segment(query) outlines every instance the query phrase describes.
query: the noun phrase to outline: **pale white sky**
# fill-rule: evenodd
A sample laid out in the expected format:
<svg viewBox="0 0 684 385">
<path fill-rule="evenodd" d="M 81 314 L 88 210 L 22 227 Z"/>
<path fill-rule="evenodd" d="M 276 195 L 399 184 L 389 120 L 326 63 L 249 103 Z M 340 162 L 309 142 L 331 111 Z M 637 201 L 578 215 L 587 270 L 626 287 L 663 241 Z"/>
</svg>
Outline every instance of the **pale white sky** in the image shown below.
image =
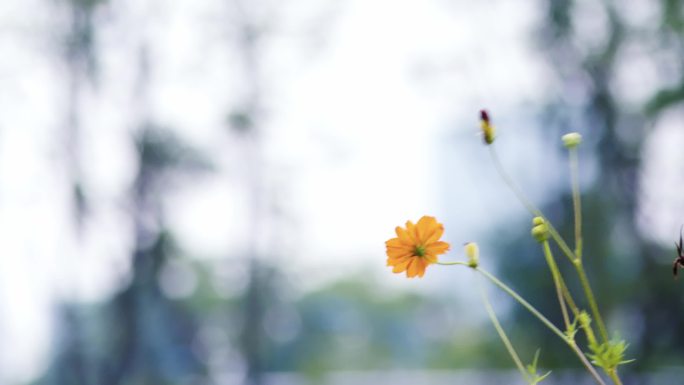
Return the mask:
<svg viewBox="0 0 684 385">
<path fill-rule="evenodd" d="M 267 120 L 264 142 L 265 165 L 276 202 L 284 208 L 284 222 L 269 221 L 269 234 L 275 234 L 286 271 L 296 277 L 313 276 L 304 286 L 312 287 L 336 275 L 364 268 L 376 269 L 388 285 L 409 290 L 444 286 L 445 272 L 432 282 L 400 280 L 384 270 L 384 243 L 397 225 L 430 213 L 446 223 L 452 244 L 484 238 L 488 230 L 522 210 L 495 177 L 477 133 L 477 110 L 489 107 L 500 130 L 501 156 L 510 159 L 514 175 L 528 185 L 539 185 L 541 177 L 529 172 L 528 164 L 557 167 L 555 160 L 542 164 L 555 150 L 535 137 L 534 111 L 524 111 L 547 97 L 550 70 L 536 53 L 531 37 L 542 13 L 536 1 L 367 1 L 321 2 L 301 0 L 279 12 L 263 51 Z M 0 8 L 0 124 L 0 242 L 4 256 L 0 260 L 0 337 L 9 349 L 0 349 L 0 383 L 31 379 L 43 369 L 50 352 L 54 306 L 58 300 L 100 301 L 116 290 L 127 275 L 132 231 L 123 201 L 136 169 L 130 135 L 145 108 L 155 122 L 168 126 L 216 159 L 218 172 L 195 180 L 170 196 L 168 217 L 183 247 L 195 258 L 236 257 L 246 250 L 247 192 L 244 186 L 244 147 L 224 129 L 228 108 L 239 99 L 235 91 L 244 87 L 240 67 L 230 43 L 229 7 L 220 1 L 122 0 L 98 14 L 100 58 L 99 90 L 84 91 L 82 153 L 85 188 L 94 206 L 81 244 L 72 235 L 60 133 L 65 123 L 65 73 L 54 44 L 60 23 L 54 16 L 55 3 L 38 0 L 4 0 Z M 137 53 L 142 44 L 149 46 L 152 70 L 146 105 L 136 105 Z M 534 199 L 544 199 L 542 190 L 529 192 Z M 559 180 L 543 181 L 554 186 Z"/>
</svg>

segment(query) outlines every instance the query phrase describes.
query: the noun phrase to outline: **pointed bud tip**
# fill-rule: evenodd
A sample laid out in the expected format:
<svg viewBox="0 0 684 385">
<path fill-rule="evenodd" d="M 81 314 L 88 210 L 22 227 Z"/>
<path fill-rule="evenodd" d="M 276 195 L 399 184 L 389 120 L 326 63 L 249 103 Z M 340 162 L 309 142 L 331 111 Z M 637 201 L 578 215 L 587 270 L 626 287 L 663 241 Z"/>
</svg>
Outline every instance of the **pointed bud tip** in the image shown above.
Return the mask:
<svg viewBox="0 0 684 385">
<path fill-rule="evenodd" d="M 491 124 L 489 115 L 487 111 L 483 109 L 484 110 L 480 110 L 480 120 L 481 130 L 483 134 L 483 139 L 486 145 L 492 144 L 495 138 L 495 127 Z"/>
</svg>

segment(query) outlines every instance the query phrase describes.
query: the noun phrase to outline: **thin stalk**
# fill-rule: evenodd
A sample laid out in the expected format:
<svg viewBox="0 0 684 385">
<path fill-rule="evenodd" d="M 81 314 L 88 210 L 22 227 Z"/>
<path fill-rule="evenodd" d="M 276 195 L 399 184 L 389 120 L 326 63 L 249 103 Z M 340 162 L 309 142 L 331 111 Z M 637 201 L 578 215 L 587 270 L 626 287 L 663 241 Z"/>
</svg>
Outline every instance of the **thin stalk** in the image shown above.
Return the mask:
<svg viewBox="0 0 684 385">
<path fill-rule="evenodd" d="M 577 260 L 577 256 L 575 254 L 570 248 L 565 241 L 558 232 L 548 219 L 539 211 L 537 213 L 533 213 L 534 215 L 541 216 L 545 221 L 548 226 L 549 232 L 551 236 L 559 247 L 568 258 L 573 263 Z"/>
<path fill-rule="evenodd" d="M 512 297 L 536 317 L 555 334 L 559 336 L 572 349 L 589 372 L 599 384 L 605 385 L 605 383 L 600 376 L 586 358 L 584 354 L 577 346 L 575 342 L 566 338 L 566 336 L 535 308 L 509 287 L 488 272 L 480 268 L 474 268 L 479 272 Z"/>
<path fill-rule="evenodd" d="M 477 282 L 481 293 L 482 299 L 489 317 L 493 324 L 497 332 L 522 376 L 527 383 L 531 383 L 530 379 L 521 360 L 501 325 L 488 298 L 487 293 L 481 282 Z"/>
<path fill-rule="evenodd" d="M 582 215 L 580 194 L 579 185 L 578 172 L 579 166 L 578 155 L 576 146 L 569 149 L 569 158 L 572 190 L 575 226 L 575 254 L 578 259 L 582 259 L 582 248 L 583 244 L 582 237 Z"/>
<path fill-rule="evenodd" d="M 615 385 L 622 385 L 622 383 L 617 373 L 617 371 L 615 368 L 614 370 L 608 371 L 608 374 Z"/>
<path fill-rule="evenodd" d="M 607 385 L 586 358 L 582 351 L 577 346 L 575 342 L 567 338 L 564 333 L 560 330 L 536 309 L 512 289 L 491 274 L 485 270 L 477 267 L 473 269 L 480 273 L 509 295 L 525 308 L 555 334 L 563 340 L 573 351 L 578 357 L 582 363 L 596 381 L 602 385 Z M 441 265 L 459 265 L 468 266 L 468 264 L 464 262 L 436 262 Z"/>
<path fill-rule="evenodd" d="M 496 170 L 499 175 L 521 203 L 533 216 L 538 216 L 543 218 L 547 224 L 551 235 L 564 253 L 570 260 L 572 263 L 576 258 L 574 253 L 568 246 L 557 231 L 539 209 L 528 200 L 522 191 L 507 173 L 504 168 L 493 145 L 488 146 Z"/>
<path fill-rule="evenodd" d="M 567 339 L 564 333 L 554 325 L 534 307 L 512 289 L 506 285 L 497 278 L 488 272 L 480 268 L 474 268 L 493 283 L 512 297 L 530 312 L 554 333 L 567 342 Z"/>
<path fill-rule="evenodd" d="M 566 329 L 569 330 L 570 326 L 570 321 L 566 305 L 561 287 L 560 278 L 560 273 L 558 268 L 555 263 L 554 258 L 549 245 L 548 241 L 545 240 L 542 245 L 544 253 L 552 275 L 558 299 Z"/>
<path fill-rule="evenodd" d="M 526 197 L 522 191 L 513 180 L 509 177 L 500 161 L 497 153 L 493 144 L 488 146 L 496 170 L 500 176 L 513 192 L 516 196 L 519 201 L 523 204 L 528 211 L 536 215 L 539 211 Z"/>
<path fill-rule="evenodd" d="M 604 342 L 608 342 L 608 335 L 606 327 L 602 319 L 592 290 L 581 260 L 578 259 L 573 265 L 574 265 L 576 269 L 589 304 L 593 316 L 598 326 L 599 332 Z"/>
<path fill-rule="evenodd" d="M 446 266 L 460 265 L 468 267 L 470 267 L 470 265 L 468 263 L 459 261 L 455 261 L 451 262 L 436 262 L 436 264 Z"/>
<path fill-rule="evenodd" d="M 559 272 L 559 276 L 558 276 L 561 289 L 563 296 L 574 316 L 579 315 L 580 311 L 568 289 L 563 278 L 560 274 L 560 269 Z M 558 268 L 556 264 L 554 259 L 553 261 L 557 270 Z"/>
<path fill-rule="evenodd" d="M 490 145 L 489 148 L 496 170 L 504 181 L 511 189 L 526 209 L 533 215 L 542 217 L 547 225 L 551 236 L 563 252 L 570 260 L 576 268 L 586 296 L 591 308 L 592 314 L 597 323 L 601 335 L 604 341 L 608 341 L 608 334 L 604 323 L 598 309 L 593 292 L 590 285 L 580 259 L 569 247 L 549 220 L 533 205 L 528 201 L 522 192 L 507 174 L 500 161 L 493 145 Z"/>
</svg>

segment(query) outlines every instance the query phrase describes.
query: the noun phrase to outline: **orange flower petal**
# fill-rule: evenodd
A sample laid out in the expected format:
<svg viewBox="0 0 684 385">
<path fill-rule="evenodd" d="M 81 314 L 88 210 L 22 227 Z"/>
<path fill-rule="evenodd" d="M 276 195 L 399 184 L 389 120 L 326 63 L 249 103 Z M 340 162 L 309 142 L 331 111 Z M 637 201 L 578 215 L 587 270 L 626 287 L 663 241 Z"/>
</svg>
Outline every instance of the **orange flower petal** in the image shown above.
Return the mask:
<svg viewBox="0 0 684 385">
<path fill-rule="evenodd" d="M 411 246 L 415 244 L 415 243 L 412 239 L 408 233 L 404 228 L 398 226 L 394 229 L 398 237 L 397 239 L 402 243 L 406 245 Z"/>
<path fill-rule="evenodd" d="M 449 250 L 450 246 L 449 243 L 441 241 L 437 241 L 430 244 L 426 245 L 425 249 L 426 253 L 437 255 L 442 254 Z"/>
<path fill-rule="evenodd" d="M 428 244 L 437 241 L 443 235 L 444 229 L 443 225 L 437 221 L 434 217 L 428 216 L 423 216 L 419 221 L 417 226 L 421 237 L 420 241 L 424 244 Z"/>
<path fill-rule="evenodd" d="M 387 253 L 386 253 L 389 258 L 393 258 L 394 259 L 403 257 L 407 256 L 409 257 L 413 255 L 414 254 L 403 251 L 388 250 Z"/>
<path fill-rule="evenodd" d="M 414 259 L 410 258 L 396 264 L 394 264 L 393 272 L 396 273 L 400 273 L 407 270 L 408 266 Z"/>
<path fill-rule="evenodd" d="M 412 244 L 403 242 L 398 238 L 393 238 L 387 241 L 386 242 L 386 246 L 388 249 L 391 248 L 399 249 L 412 250 L 415 248 Z"/>
<path fill-rule="evenodd" d="M 413 245 L 416 245 L 420 243 L 420 241 L 417 233 L 417 229 L 415 225 L 410 221 L 406 221 L 406 232 L 410 238 L 412 242 Z"/>
<path fill-rule="evenodd" d="M 407 277 L 412 278 L 419 275 L 423 276 L 425 269 L 425 264 L 424 264 L 422 259 L 420 258 L 413 258 L 407 269 Z"/>
<path fill-rule="evenodd" d="M 428 235 L 426 240 L 425 243 L 428 244 L 438 241 L 442 236 L 444 232 L 444 228 L 442 224 L 438 223 L 435 222 L 435 226 L 433 227 L 432 232 Z"/>
<path fill-rule="evenodd" d="M 386 255 L 391 258 L 396 258 L 401 257 L 407 255 L 411 255 L 413 254 L 407 251 L 403 250 L 388 249 L 386 252 Z"/>
<path fill-rule="evenodd" d="M 406 258 L 412 258 L 415 256 L 411 253 L 395 254 L 391 254 L 389 252 L 387 255 L 390 259 L 397 260 L 402 260 Z"/>
<path fill-rule="evenodd" d="M 418 277 L 422 278 L 424 275 L 428 264 L 427 260 L 423 259 L 420 260 L 421 268 L 418 274 Z"/>
<path fill-rule="evenodd" d="M 429 264 L 432 264 L 438 262 L 438 260 L 437 256 L 430 253 L 426 253 L 424 256 L 425 261 Z"/>
<path fill-rule="evenodd" d="M 419 220 L 416 225 L 416 232 L 418 236 L 419 243 L 424 243 L 431 234 L 434 227 L 435 227 L 436 221 L 434 217 L 426 216 L 422 216 Z"/>
<path fill-rule="evenodd" d="M 404 262 L 409 260 L 415 256 L 409 255 L 408 256 L 394 257 L 389 257 L 387 258 L 387 262 L 388 266 L 393 266 Z"/>
</svg>

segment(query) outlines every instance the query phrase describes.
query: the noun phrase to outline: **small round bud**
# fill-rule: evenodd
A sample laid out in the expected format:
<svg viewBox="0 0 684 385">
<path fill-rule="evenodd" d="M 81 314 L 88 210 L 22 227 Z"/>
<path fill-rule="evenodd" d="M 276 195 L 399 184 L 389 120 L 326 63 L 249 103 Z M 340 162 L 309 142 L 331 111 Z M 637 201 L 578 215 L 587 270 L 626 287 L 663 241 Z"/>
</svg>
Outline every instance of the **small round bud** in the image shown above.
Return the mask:
<svg viewBox="0 0 684 385">
<path fill-rule="evenodd" d="M 566 148 L 572 148 L 576 147 L 580 144 L 582 140 L 582 137 L 579 133 L 575 132 L 571 132 L 573 133 L 569 133 L 562 136 L 562 140 Z"/>
<path fill-rule="evenodd" d="M 479 261 L 479 249 L 477 244 L 473 242 L 469 242 L 464 245 L 464 250 L 466 255 L 468 259 L 468 265 L 472 268 L 477 268 Z"/>
<path fill-rule="evenodd" d="M 495 128 L 491 123 L 489 115 L 486 110 L 480 110 L 481 129 L 483 134 L 483 139 L 486 145 L 492 144 L 495 138 Z"/>
<path fill-rule="evenodd" d="M 587 312 L 582 310 L 578 316 L 578 320 L 581 326 L 585 328 L 589 327 L 589 326 L 591 322 L 591 318 Z"/>
<path fill-rule="evenodd" d="M 540 243 L 545 241 L 548 240 L 549 236 L 548 227 L 545 223 L 543 223 L 533 227 L 531 231 L 531 235 Z"/>
<path fill-rule="evenodd" d="M 532 222 L 534 227 L 535 226 L 540 225 L 545 223 L 543 217 L 537 216 L 535 217 L 534 217 Z"/>
</svg>

